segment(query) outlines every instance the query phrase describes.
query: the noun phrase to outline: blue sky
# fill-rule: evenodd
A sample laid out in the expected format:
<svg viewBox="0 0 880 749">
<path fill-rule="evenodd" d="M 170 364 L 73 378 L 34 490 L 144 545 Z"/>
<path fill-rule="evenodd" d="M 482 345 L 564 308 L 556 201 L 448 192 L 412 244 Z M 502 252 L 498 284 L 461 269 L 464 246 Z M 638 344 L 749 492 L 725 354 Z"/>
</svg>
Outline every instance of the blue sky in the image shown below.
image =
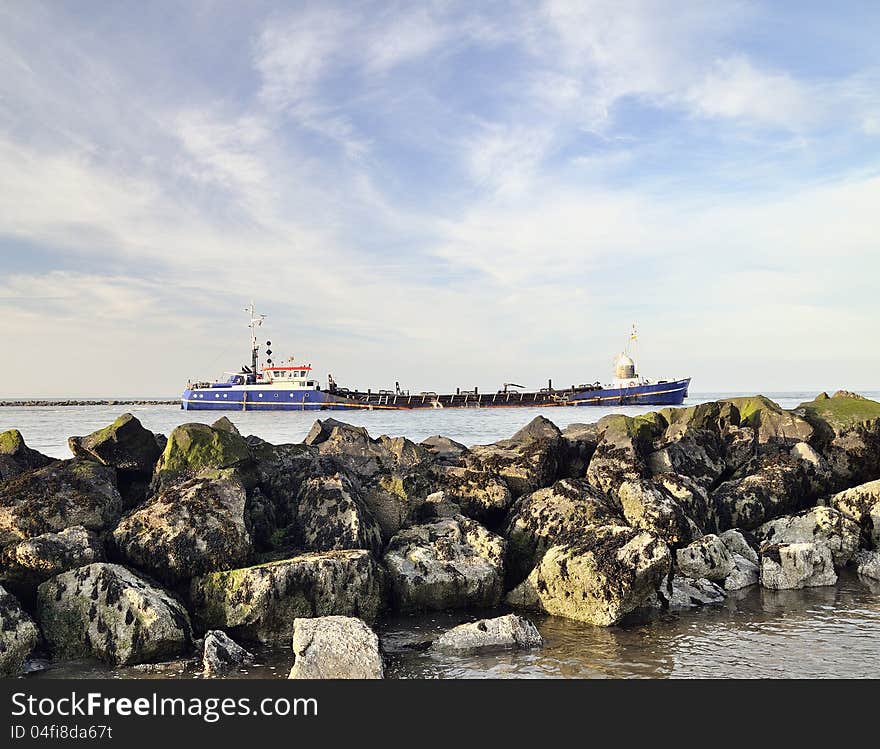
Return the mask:
<svg viewBox="0 0 880 749">
<path fill-rule="evenodd" d="M 414 390 L 519 382 L 567 384 L 605 378 L 632 322 L 640 323 L 642 373 L 654 377 L 692 375 L 694 391 L 880 387 L 877 339 L 880 214 L 880 3 L 628 2 L 343 3 L 10 1 L 0 5 L 0 276 L 0 395 L 175 394 L 187 378 L 212 378 L 248 359 L 244 305 L 253 298 L 265 313 L 276 357 L 295 354 L 344 385 L 385 387 L 397 380 Z"/>
</svg>

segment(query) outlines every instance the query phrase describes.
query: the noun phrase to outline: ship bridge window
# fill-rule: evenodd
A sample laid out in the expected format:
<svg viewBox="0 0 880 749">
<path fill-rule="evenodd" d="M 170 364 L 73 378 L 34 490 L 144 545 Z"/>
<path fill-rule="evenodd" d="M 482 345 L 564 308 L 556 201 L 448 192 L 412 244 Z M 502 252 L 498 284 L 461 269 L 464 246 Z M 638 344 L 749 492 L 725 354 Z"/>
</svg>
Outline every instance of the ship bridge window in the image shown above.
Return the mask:
<svg viewBox="0 0 880 749">
<path fill-rule="evenodd" d="M 314 381 L 308 381 L 307 384 L 307 386 L 312 387 L 315 385 Z"/>
</svg>

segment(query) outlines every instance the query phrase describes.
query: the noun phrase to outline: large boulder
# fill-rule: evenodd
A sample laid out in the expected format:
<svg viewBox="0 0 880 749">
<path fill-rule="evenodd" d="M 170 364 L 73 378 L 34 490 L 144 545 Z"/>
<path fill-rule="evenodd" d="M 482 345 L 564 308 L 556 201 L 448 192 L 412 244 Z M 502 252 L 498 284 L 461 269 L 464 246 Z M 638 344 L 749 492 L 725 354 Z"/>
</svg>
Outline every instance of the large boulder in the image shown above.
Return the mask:
<svg viewBox="0 0 880 749">
<path fill-rule="evenodd" d="M 27 447 L 21 434 L 16 428 L 0 433 L 0 482 L 7 480 L 27 471 L 44 467 L 52 463 L 53 459 L 37 451 Z"/>
<path fill-rule="evenodd" d="M 295 679 L 382 679 L 385 673 L 377 635 L 359 618 L 343 616 L 325 616 L 316 618 L 298 618 L 294 620 L 292 646 L 295 660 L 288 678 Z"/>
<path fill-rule="evenodd" d="M 480 620 L 459 625 L 443 633 L 433 644 L 432 650 L 460 653 L 476 653 L 499 650 L 523 650 L 542 647 L 543 639 L 535 625 L 523 617 L 513 614 L 509 614 L 499 617 Z"/>
<path fill-rule="evenodd" d="M 427 496 L 433 492 L 436 485 L 431 479 L 427 472 L 417 468 L 403 472 L 383 472 L 362 483 L 361 496 L 365 505 L 377 523 L 381 533 L 382 542 L 385 543 L 402 528 L 413 523 L 419 515 Z"/>
<path fill-rule="evenodd" d="M 194 476 L 205 469 L 237 469 L 249 486 L 256 481 L 253 475 L 253 460 L 248 444 L 245 439 L 235 432 L 198 423 L 187 423 L 176 427 L 169 436 L 165 447 L 155 467 L 151 491 L 156 493 L 166 486 Z"/>
<path fill-rule="evenodd" d="M 510 606 L 535 609 L 601 626 L 613 625 L 646 603 L 656 592 L 670 569 L 670 553 L 665 543 L 648 533 L 630 527 L 605 525 L 588 528 L 580 538 L 550 548 L 526 580 L 508 594 L 505 600 Z"/>
<path fill-rule="evenodd" d="M 762 547 L 760 582 L 765 587 L 775 589 L 796 589 L 806 587 L 836 585 L 837 579 L 830 549 L 824 544 L 802 543 L 792 544 L 769 544 Z"/>
<path fill-rule="evenodd" d="M 324 551 L 363 548 L 378 554 L 382 547 L 382 535 L 378 524 L 360 496 L 359 489 L 346 475 L 337 473 L 331 476 L 312 477 L 304 483 L 296 503 L 296 514 L 294 520 L 296 530 L 295 541 L 298 548 L 309 551 Z"/>
<path fill-rule="evenodd" d="M 876 580 L 880 580 L 880 552 L 876 551 L 871 551 L 863 550 L 856 553 L 854 560 L 858 574 Z"/>
<path fill-rule="evenodd" d="M 489 527 L 496 527 L 506 514 L 513 501 L 513 496 L 505 480 L 488 471 L 452 466 L 436 466 L 431 473 L 435 488 L 443 491 L 447 498 L 460 506 L 463 514 Z"/>
<path fill-rule="evenodd" d="M 591 459 L 596 450 L 598 443 L 598 424 L 572 423 L 562 430 L 562 449 L 560 457 L 558 473 L 560 478 L 584 478 Z"/>
<path fill-rule="evenodd" d="M 397 466 L 397 459 L 387 445 L 371 438 L 366 428 L 353 426 L 331 419 L 316 421 L 311 430 L 304 441 L 306 445 L 315 446 L 320 454 L 332 458 L 343 469 L 362 480 L 368 480 L 380 473 L 394 470 Z"/>
<path fill-rule="evenodd" d="M 680 611 L 723 603 L 726 598 L 725 590 L 715 582 L 705 578 L 695 578 L 675 576 L 658 590 L 658 600 L 661 607 L 673 611 Z"/>
<path fill-rule="evenodd" d="M 693 579 L 705 579 L 717 582 L 723 582 L 733 571 L 735 566 L 733 558 L 726 545 L 717 535 L 709 534 L 676 551 L 676 564 L 681 575 Z"/>
<path fill-rule="evenodd" d="M 31 618 L 26 614 L 17 600 L 0 585 L 0 677 L 18 676 L 21 671 L 24 662 L 30 655 L 38 643 L 39 637 L 38 630 Z"/>
<path fill-rule="evenodd" d="M 815 429 L 815 436 L 812 442 L 824 454 L 833 476 L 835 491 L 880 478 L 880 403 L 846 391 L 839 391 L 829 398 L 825 392 L 812 401 L 800 405 L 794 412 L 803 417 Z"/>
<path fill-rule="evenodd" d="M 829 505 L 842 513 L 860 525 L 864 546 L 873 549 L 880 548 L 880 480 L 875 480 L 842 491 L 832 496 L 829 501 Z"/>
<path fill-rule="evenodd" d="M 809 442 L 815 431 L 808 421 L 796 413 L 782 409 L 778 404 L 762 395 L 724 399 L 722 403 L 735 405 L 739 413 L 739 426 L 754 429 L 759 446 L 784 444 L 792 445 L 798 442 Z"/>
<path fill-rule="evenodd" d="M 468 450 L 466 446 L 447 437 L 436 435 L 425 439 L 420 444 L 437 462 L 442 464 L 458 466 L 462 464 L 464 457 Z"/>
<path fill-rule="evenodd" d="M 223 628 L 238 638 L 268 642 L 290 641 L 294 618 L 333 615 L 357 616 L 372 621 L 385 606 L 386 591 L 384 571 L 366 550 L 349 550 L 308 554 L 244 568 L 211 573 L 192 581 L 190 591 L 191 604 L 199 623 L 206 628 Z"/>
<path fill-rule="evenodd" d="M 210 630 L 204 635 L 203 654 L 202 661 L 204 675 L 214 675 L 221 674 L 253 662 L 254 655 L 241 646 L 221 630 Z"/>
<path fill-rule="evenodd" d="M 474 607 L 488 607 L 496 605 L 501 597 L 503 585 L 504 540 L 490 532 L 474 521 L 461 515 L 406 529 L 397 534 L 388 545 L 384 558 L 384 563 L 389 573 L 393 604 L 399 611 L 434 610 Z"/>
<path fill-rule="evenodd" d="M 126 413 L 118 418 L 110 425 L 83 437 L 69 437 L 68 444 L 74 456 L 97 462 L 120 470 L 150 476 L 162 451 L 161 444 L 154 433 L 144 428 L 139 420 L 130 413 Z"/>
<path fill-rule="evenodd" d="M 594 487 L 615 498 L 620 485 L 626 481 L 636 481 L 650 476 L 650 472 L 644 456 L 651 450 L 654 441 L 667 427 L 665 419 L 655 412 L 635 417 L 616 415 L 604 417 L 598 421 L 598 444 L 588 466 L 586 477 Z"/>
<path fill-rule="evenodd" d="M 117 488 L 115 470 L 91 461 L 74 459 L 54 462 L 45 467 L 24 473 L 0 484 L 0 547 L 39 535 L 56 532 L 78 525 L 99 533 L 109 529 L 119 517 L 122 507 L 122 500 Z"/>
<path fill-rule="evenodd" d="M 835 566 L 843 566 L 849 562 L 859 547 L 859 527 L 857 523 L 837 510 L 829 507 L 820 506 L 762 524 L 755 531 L 755 536 L 764 544 L 779 544 L 813 543 L 826 546 L 830 550 Z"/>
<path fill-rule="evenodd" d="M 175 598 L 126 568 L 115 564 L 95 563 L 61 574 L 41 584 L 38 590 L 38 618 L 42 631 L 58 658 L 96 657 L 113 665 L 128 665 L 165 659 L 182 654 L 190 647 L 192 638 L 190 623 L 186 610 Z"/>
<path fill-rule="evenodd" d="M 732 556 L 734 568 L 724 581 L 724 588 L 728 591 L 739 590 L 757 584 L 760 579 L 760 568 L 756 562 L 749 558 L 733 552 Z"/>
<path fill-rule="evenodd" d="M 554 483 L 557 477 L 563 448 L 563 440 L 560 430 L 546 418 L 538 416 L 509 439 L 486 445 L 473 446 L 465 459 L 469 467 L 500 476 L 507 484 L 513 496 L 518 497 Z"/>
<path fill-rule="evenodd" d="M 583 479 L 561 479 L 548 488 L 540 489 L 517 500 L 508 517 L 503 533 L 507 541 L 506 566 L 508 583 L 515 585 L 522 581 L 540 561 L 549 548 L 570 537 L 576 537 L 590 526 L 619 522 L 621 518 L 619 510 L 607 496 Z"/>
<path fill-rule="evenodd" d="M 247 498 L 245 488 L 232 471 L 208 471 L 198 476 L 168 485 L 141 506 L 123 518 L 112 533 L 113 542 L 122 558 L 128 563 L 145 571 L 163 582 L 174 584 L 208 572 L 238 566 L 247 562 L 252 552 L 252 544 L 246 521 Z"/>
<path fill-rule="evenodd" d="M 42 534 L 6 547 L 0 553 L 0 575 L 3 579 L 31 589 L 48 579 L 63 572 L 105 559 L 103 545 L 96 535 L 82 526 L 74 526 L 56 533 Z"/>
<path fill-rule="evenodd" d="M 617 493 L 625 520 L 632 526 L 649 532 L 673 546 L 685 545 L 702 532 L 686 514 L 674 496 L 662 483 L 644 479 L 624 481 L 618 486 Z"/>
<path fill-rule="evenodd" d="M 653 476 L 652 483 L 659 486 L 675 500 L 689 520 L 702 533 L 715 531 L 716 527 L 714 505 L 707 492 L 696 480 L 676 473 L 661 473 Z"/>
</svg>

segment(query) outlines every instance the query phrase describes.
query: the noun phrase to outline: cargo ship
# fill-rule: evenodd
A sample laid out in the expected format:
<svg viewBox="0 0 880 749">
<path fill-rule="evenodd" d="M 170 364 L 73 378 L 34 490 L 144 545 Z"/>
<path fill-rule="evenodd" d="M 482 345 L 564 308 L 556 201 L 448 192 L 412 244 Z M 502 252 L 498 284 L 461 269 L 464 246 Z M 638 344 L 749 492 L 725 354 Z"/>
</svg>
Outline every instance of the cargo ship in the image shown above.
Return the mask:
<svg viewBox="0 0 880 749">
<path fill-rule="evenodd" d="M 266 316 L 256 313 L 253 304 L 244 309 L 251 316 L 248 325 L 251 332 L 251 362 L 237 371 L 225 373 L 226 379 L 212 382 L 188 382 L 181 399 L 181 408 L 185 410 L 233 410 L 237 411 L 386 409 L 399 410 L 434 408 L 490 408 L 655 405 L 680 405 L 687 396 L 691 378 L 650 380 L 638 374 L 634 349 L 638 338 L 634 325 L 628 347 L 614 360 L 614 377 L 610 384 L 583 384 L 556 390 L 549 379 L 546 387 L 531 391 L 515 383 L 505 383 L 496 392 L 480 392 L 478 388 L 468 389 L 457 388 L 455 393 L 440 394 L 433 391 L 409 392 L 396 383 L 393 389 L 363 390 L 340 387 L 329 374 L 326 387 L 321 387 L 310 364 L 297 363 L 293 358 L 279 365 L 272 360 L 271 341 L 266 341 L 262 363 L 257 333 Z"/>
</svg>

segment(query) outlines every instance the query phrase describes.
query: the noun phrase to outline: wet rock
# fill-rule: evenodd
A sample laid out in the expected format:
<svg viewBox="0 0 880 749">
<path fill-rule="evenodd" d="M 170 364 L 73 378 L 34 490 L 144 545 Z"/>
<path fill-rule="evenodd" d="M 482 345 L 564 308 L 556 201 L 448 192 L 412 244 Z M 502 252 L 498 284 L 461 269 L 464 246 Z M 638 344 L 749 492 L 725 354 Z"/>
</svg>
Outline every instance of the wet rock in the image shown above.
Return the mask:
<svg viewBox="0 0 880 749">
<path fill-rule="evenodd" d="M 38 618 L 44 635 L 58 658 L 96 657 L 113 665 L 128 665 L 177 656 L 187 650 L 191 643 L 191 629 L 187 612 L 179 602 L 166 592 L 154 586 L 141 577 L 119 565 L 104 563 L 95 563 L 61 574 L 41 584 L 38 590 Z"/>
<path fill-rule="evenodd" d="M 757 396 L 725 399 L 720 402 L 733 404 L 739 411 L 739 426 L 753 428 L 759 445 L 776 444 L 787 444 L 792 445 L 797 442 L 809 442 L 813 436 L 814 430 L 810 423 L 796 413 L 784 410 L 777 404 L 764 396 Z"/>
<path fill-rule="evenodd" d="M 557 427 L 544 417 L 538 416 L 508 440 L 504 440 L 488 445 L 475 445 L 466 457 L 468 467 L 497 475 L 505 481 L 514 497 L 518 497 L 554 483 L 557 477 L 563 444 L 561 433 Z"/>
<path fill-rule="evenodd" d="M 234 435 L 241 436 L 241 435 L 238 429 L 228 417 L 224 416 L 215 421 L 211 426 L 213 429 L 227 432 Z"/>
<path fill-rule="evenodd" d="M 827 462 L 833 478 L 835 490 L 880 478 L 880 403 L 846 391 L 839 391 L 829 398 L 825 392 L 812 401 L 800 405 L 795 411 L 811 424 L 815 431 L 815 436 L 811 443 L 820 450 Z"/>
<path fill-rule="evenodd" d="M 39 637 L 37 628 L 33 621 L 24 611 L 17 600 L 0 585 L 0 676 L 9 677 L 17 676 L 21 673 L 24 662 L 30 655 L 38 643 Z"/>
<path fill-rule="evenodd" d="M 505 480 L 487 471 L 451 466 L 439 466 L 432 473 L 435 486 L 442 490 L 450 501 L 454 502 L 462 508 L 462 514 L 490 527 L 494 527 L 500 523 L 513 501 L 513 496 Z"/>
<path fill-rule="evenodd" d="M 53 459 L 37 451 L 27 447 L 21 434 L 16 428 L 0 433 L 0 482 L 7 480 L 28 471 L 44 467 L 52 463 Z"/>
<path fill-rule="evenodd" d="M 84 437 L 69 437 L 68 444 L 74 456 L 106 465 L 122 471 L 150 476 L 161 453 L 160 443 L 152 432 L 144 428 L 139 420 L 130 413 L 125 413 L 110 425 Z"/>
<path fill-rule="evenodd" d="M 340 616 L 326 616 L 317 618 L 298 618 L 294 620 L 292 645 L 295 659 L 289 678 L 294 679 L 382 679 L 385 673 L 377 635 L 359 618 Z"/>
<path fill-rule="evenodd" d="M 43 534 L 4 548 L 0 554 L 2 562 L 2 577 L 7 580 L 29 588 L 33 588 L 52 577 L 63 572 L 95 562 L 104 561 L 104 550 L 101 542 L 96 535 L 82 526 L 74 526 L 60 532 Z"/>
<path fill-rule="evenodd" d="M 599 442 L 588 466 L 586 477 L 592 485 L 612 497 L 616 497 L 619 486 L 626 481 L 635 481 L 651 476 L 643 455 L 650 451 L 654 439 L 660 435 L 667 426 L 665 420 L 655 412 L 632 418 L 620 415 L 607 416 L 599 420 L 598 425 Z"/>
<path fill-rule="evenodd" d="M 405 473 L 393 472 L 381 473 L 363 484 L 362 497 L 365 505 L 379 526 L 382 542 L 385 543 L 402 528 L 414 523 L 428 495 L 435 490 L 435 485 L 424 471 L 416 469 Z"/>
<path fill-rule="evenodd" d="M 880 552 L 863 550 L 856 553 L 853 560 L 856 565 L 858 574 L 880 581 Z"/>
<path fill-rule="evenodd" d="M 255 483 L 253 475 L 253 460 L 247 441 L 237 433 L 197 423 L 188 423 L 176 427 L 170 434 L 165 448 L 155 468 L 152 485 L 152 493 L 157 493 L 167 486 L 193 476 L 206 469 L 237 469 L 248 487 Z"/>
<path fill-rule="evenodd" d="M 73 459 L 54 462 L 45 467 L 24 473 L 0 484 L 0 547 L 46 533 L 58 532 L 78 524 L 96 532 L 102 532 L 113 525 L 121 513 L 122 501 L 117 488 L 115 470 L 91 461 Z"/>
<path fill-rule="evenodd" d="M 198 620 L 206 628 L 222 628 L 236 638 L 273 642 L 290 641 L 294 618 L 334 615 L 356 616 L 372 621 L 385 606 L 386 594 L 384 571 L 364 549 L 313 553 L 244 568 L 211 573 L 191 581 L 190 600 Z"/>
<path fill-rule="evenodd" d="M 345 475 L 338 473 L 332 476 L 314 477 L 307 480 L 302 488 L 298 499 L 295 518 L 297 546 L 308 551 L 324 551 L 363 548 L 378 554 L 382 547 L 381 529 L 359 494 L 359 488 Z"/>
<path fill-rule="evenodd" d="M 420 443 L 425 449 L 437 462 L 454 466 L 460 466 L 466 453 L 468 452 L 468 447 L 449 438 L 437 435 L 427 438 Z"/>
<path fill-rule="evenodd" d="M 574 423 L 567 426 L 562 432 L 563 440 L 558 472 L 559 478 L 584 478 L 590 461 L 598 445 L 598 424 L 590 424 Z"/>
<path fill-rule="evenodd" d="M 368 480 L 380 473 L 394 471 L 397 466 L 396 458 L 385 444 L 371 438 L 366 428 L 353 426 L 331 419 L 323 421 L 317 420 L 305 440 L 305 444 L 316 446 L 320 455 L 330 457 L 341 467 L 361 480 Z"/>
<path fill-rule="evenodd" d="M 835 509 L 828 507 L 816 507 L 797 514 L 783 517 L 764 524 L 755 530 L 755 535 L 762 543 L 777 544 L 814 543 L 828 547 L 835 565 L 842 566 L 848 563 L 859 547 L 859 527 L 854 521 Z"/>
<path fill-rule="evenodd" d="M 406 529 L 397 534 L 389 544 L 383 560 L 389 573 L 394 606 L 401 611 L 408 611 L 495 606 L 499 601 L 502 593 L 504 541 L 464 515 Z"/>
<path fill-rule="evenodd" d="M 734 562 L 730 553 L 724 543 L 717 535 L 709 534 L 676 551 L 676 561 L 678 569 L 683 576 L 694 579 L 704 578 L 713 581 L 723 581 L 734 570 Z"/>
<path fill-rule="evenodd" d="M 760 583 L 765 587 L 773 589 L 796 589 L 806 587 L 834 585 L 837 581 L 837 575 L 834 568 L 831 552 L 827 545 L 810 543 L 795 543 L 793 544 L 771 544 L 762 547 Z"/>
<path fill-rule="evenodd" d="M 448 498 L 444 491 L 439 491 L 428 496 L 419 511 L 419 524 L 428 523 L 438 519 L 451 518 L 458 516 L 462 514 L 460 506 Z"/>
<path fill-rule="evenodd" d="M 252 542 L 246 523 L 247 498 L 245 488 L 232 471 L 207 471 L 193 478 L 169 485 L 139 508 L 122 519 L 111 535 L 119 553 L 126 562 L 147 572 L 165 583 L 174 584 L 208 572 L 238 566 L 246 562 L 252 553 Z"/>
<path fill-rule="evenodd" d="M 758 583 L 760 578 L 760 569 L 757 563 L 750 558 L 744 556 L 737 553 L 731 553 L 734 568 L 724 581 L 724 586 L 725 590 L 729 591 L 742 589 Z"/>
<path fill-rule="evenodd" d="M 511 606 L 535 609 L 602 626 L 613 625 L 644 604 L 654 595 L 669 571 L 670 555 L 667 545 L 650 534 L 633 528 L 606 525 L 588 528 L 580 539 L 552 547 L 546 553 L 540 563 L 523 583 L 508 594 L 505 600 Z"/>
<path fill-rule="evenodd" d="M 841 491 L 830 498 L 828 504 L 859 524 L 864 545 L 868 548 L 880 548 L 880 480 L 875 480 Z"/>
<path fill-rule="evenodd" d="M 617 492 L 625 520 L 632 526 L 649 532 L 672 545 L 682 545 L 688 543 L 702 532 L 689 518 L 671 493 L 662 484 L 644 479 L 623 481 L 618 487 Z"/>
<path fill-rule="evenodd" d="M 659 587 L 658 596 L 662 607 L 672 611 L 687 610 L 693 608 L 721 604 L 726 600 L 726 591 L 715 582 L 705 578 L 696 579 L 676 576 L 668 585 Z"/>
<path fill-rule="evenodd" d="M 579 535 L 589 526 L 620 522 L 621 518 L 618 510 L 607 496 L 591 485 L 584 479 L 561 479 L 548 488 L 540 489 L 519 499 L 512 508 L 503 532 L 507 542 L 506 564 L 508 584 L 516 585 L 523 580 L 540 561 L 547 549 L 569 537 Z"/>
<path fill-rule="evenodd" d="M 227 672 L 250 663 L 254 660 L 254 655 L 242 647 L 221 630 L 211 630 L 206 633 L 204 640 L 202 664 L 205 675 L 213 675 Z"/>
<path fill-rule="evenodd" d="M 808 461 L 796 459 L 786 452 L 762 457 L 747 469 L 742 469 L 742 475 L 722 483 L 711 494 L 719 531 L 734 528 L 753 530 L 766 521 L 798 510 L 814 501 L 813 481 L 814 469 Z"/>
<path fill-rule="evenodd" d="M 714 505 L 705 489 L 693 479 L 674 473 L 662 473 L 657 475 L 652 479 L 652 483 L 659 486 L 669 494 L 679 506 L 690 521 L 694 523 L 701 534 L 714 531 L 716 527 L 716 523 L 714 515 Z"/>
<path fill-rule="evenodd" d="M 534 624 L 519 615 L 509 614 L 504 616 L 462 624 L 443 633 L 432 646 L 434 650 L 450 652 L 472 653 L 501 650 L 523 650 L 543 647 L 543 639 Z"/>
<path fill-rule="evenodd" d="M 744 533 L 736 529 L 730 529 L 719 534 L 719 537 L 732 555 L 740 555 L 747 559 L 756 565 L 759 563 L 759 557 L 757 549 L 759 546 L 758 542 L 750 535 L 748 539 Z"/>
</svg>

